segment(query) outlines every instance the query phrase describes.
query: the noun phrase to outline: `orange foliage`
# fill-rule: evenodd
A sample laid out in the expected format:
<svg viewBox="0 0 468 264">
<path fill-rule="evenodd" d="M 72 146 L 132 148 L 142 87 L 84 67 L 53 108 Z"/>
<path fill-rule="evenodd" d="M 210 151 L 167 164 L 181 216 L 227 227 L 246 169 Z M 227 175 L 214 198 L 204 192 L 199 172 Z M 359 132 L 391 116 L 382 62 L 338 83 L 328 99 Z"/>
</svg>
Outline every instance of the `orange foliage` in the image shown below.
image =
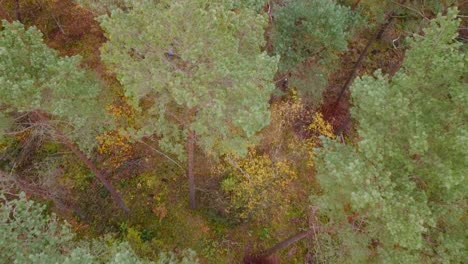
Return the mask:
<svg viewBox="0 0 468 264">
<path fill-rule="evenodd" d="M 113 104 L 107 106 L 106 109 L 115 119 L 124 118 L 129 121 L 134 120 L 135 114 L 134 110 L 130 105 L 126 103 L 127 99 L 127 98 L 123 96 L 119 96 L 118 100 Z"/>
</svg>

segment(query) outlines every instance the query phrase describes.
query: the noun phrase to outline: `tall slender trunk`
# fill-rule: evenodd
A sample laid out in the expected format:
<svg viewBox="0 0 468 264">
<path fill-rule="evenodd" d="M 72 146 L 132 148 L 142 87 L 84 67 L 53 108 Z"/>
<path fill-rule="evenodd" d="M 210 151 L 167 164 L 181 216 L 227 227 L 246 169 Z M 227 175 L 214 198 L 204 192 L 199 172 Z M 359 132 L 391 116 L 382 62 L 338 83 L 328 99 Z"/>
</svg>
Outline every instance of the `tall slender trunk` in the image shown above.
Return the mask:
<svg viewBox="0 0 468 264">
<path fill-rule="evenodd" d="M 65 147 L 69 149 L 73 153 L 80 159 L 104 186 L 111 195 L 113 199 L 127 214 L 131 211 L 126 205 L 123 200 L 121 196 L 112 185 L 105 177 L 101 172 L 85 154 L 65 135 L 56 127 L 51 125 L 55 135 Z M 36 112 L 36 113 L 40 120 L 44 121 L 48 123 L 48 119 L 43 113 Z"/>
<path fill-rule="evenodd" d="M 368 42 L 364 49 L 360 55 L 351 72 L 342 87 L 337 99 L 334 104 L 334 111 L 336 111 L 337 107 L 345 93 L 348 89 L 355 77 L 357 72 L 367 55 L 368 51 L 370 47 L 376 40 L 380 39 L 387 28 L 391 23 L 393 21 L 395 12 L 391 10 L 386 16 L 386 20 L 379 28 Z"/>
<path fill-rule="evenodd" d="M 22 23 L 22 18 L 20 9 L 20 5 L 19 0 L 16 0 L 15 3 L 15 11 L 16 19 L 20 22 Z"/>
<path fill-rule="evenodd" d="M 191 210 L 196 208 L 195 199 L 195 189 L 194 168 L 194 156 L 195 138 L 195 134 L 193 131 L 189 131 L 189 133 L 187 143 L 187 158 L 188 158 L 187 162 L 188 166 L 187 171 L 189 183 L 189 196 L 190 206 Z"/>
</svg>

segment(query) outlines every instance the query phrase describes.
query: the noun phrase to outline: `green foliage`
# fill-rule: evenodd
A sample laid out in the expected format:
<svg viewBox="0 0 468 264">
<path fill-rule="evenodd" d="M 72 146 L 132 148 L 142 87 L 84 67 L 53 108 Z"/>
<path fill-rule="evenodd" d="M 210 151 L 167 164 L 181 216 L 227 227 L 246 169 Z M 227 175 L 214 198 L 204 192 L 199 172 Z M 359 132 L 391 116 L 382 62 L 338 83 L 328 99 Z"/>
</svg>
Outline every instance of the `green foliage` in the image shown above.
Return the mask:
<svg viewBox="0 0 468 264">
<path fill-rule="evenodd" d="M 281 58 L 280 70 L 283 71 L 291 69 L 311 56 L 325 52 L 331 55 L 337 51 L 344 51 L 347 45 L 348 31 L 353 24 L 353 17 L 349 8 L 339 5 L 335 1 L 323 0 L 301 0 L 288 2 L 285 7 L 279 7 L 275 12 L 275 30 L 274 41 L 275 53 L 280 54 Z M 324 61 L 330 58 L 323 56 Z"/>
<path fill-rule="evenodd" d="M 63 183 L 69 187 L 79 191 L 84 191 L 89 188 L 93 181 L 94 177 L 81 163 L 77 163 L 75 159 L 67 160 L 62 161 L 63 166 L 64 164 L 65 169 L 61 178 Z"/>
<path fill-rule="evenodd" d="M 0 195 L 0 263 L 98 263 L 111 263 L 118 264 L 133 263 L 153 263 L 141 259 L 137 257 L 127 243 L 121 243 L 114 241 L 110 236 L 105 236 L 98 239 L 78 241 L 74 239 L 74 234 L 67 223 L 62 223 L 54 214 L 47 215 L 44 206 L 27 199 L 22 192 L 17 199 L 7 200 L 3 194 Z M 157 264 L 184 264 L 199 263 L 196 254 L 193 250 L 187 249 L 177 254 L 170 252 L 159 252 Z M 140 241 L 140 233 L 130 230 L 128 238 Z"/>
<path fill-rule="evenodd" d="M 42 34 L 34 26 L 27 29 L 18 22 L 9 23 L 3 20 L 3 29 L 0 33 L 0 70 L 2 74 L 0 78 L 0 105 L 5 116 L 12 112 L 30 112 L 38 110 L 48 113 L 56 117 L 56 121 L 70 137 L 76 141 L 83 150 L 90 151 L 94 145 L 94 138 L 103 127 L 108 125 L 102 118 L 105 114 L 97 99 L 100 92 L 100 88 L 94 76 L 87 71 L 81 70 L 78 66 L 80 58 L 76 56 L 61 58 L 56 51 L 49 48 L 43 43 Z"/>
<path fill-rule="evenodd" d="M 177 263 L 184 264 L 198 264 L 199 262 L 194 251 L 189 249 L 190 250 L 183 250 L 179 257 L 174 254 L 174 253 L 170 252 L 168 253 L 164 252 L 159 255 L 159 260 L 158 258 L 157 264 L 179 264 Z"/>
<path fill-rule="evenodd" d="M 130 207 L 134 208 L 129 216 L 125 218 L 124 222 L 120 222 L 119 226 L 121 235 L 130 245 L 135 252 L 140 256 L 151 259 L 159 259 L 163 253 L 166 255 L 172 255 L 171 251 L 175 248 L 181 249 L 174 252 L 176 258 L 181 260 L 185 256 L 189 256 L 190 248 L 198 252 L 202 252 L 202 239 L 207 236 L 209 229 L 201 217 L 188 211 L 183 201 L 177 201 L 175 197 L 179 197 L 181 190 L 179 177 L 166 166 L 159 166 L 155 165 L 155 169 L 137 176 L 124 180 L 125 188 L 125 194 L 124 199 Z M 94 211 L 93 214 L 99 214 L 99 212 Z M 160 180 L 163 176 L 164 180 Z M 95 224 L 99 225 L 99 221 Z"/>
<path fill-rule="evenodd" d="M 335 141 L 325 140 L 318 168 L 318 178 L 323 191 L 320 201 L 323 211 L 330 219 L 329 224 L 348 223 L 333 237 L 341 242 L 334 254 L 354 263 L 363 261 L 371 256 L 385 263 L 458 263 L 467 258 L 465 234 L 467 227 L 464 222 L 467 189 L 466 164 L 468 156 L 466 119 L 468 112 L 466 85 L 463 79 L 466 75 L 467 57 L 460 50 L 461 44 L 455 41 L 459 24 L 455 10 L 449 10 L 447 16 L 439 16 L 430 22 L 430 26 L 424 30 L 424 36 L 414 36 L 409 42 L 411 47 L 400 71 L 391 79 L 376 71 L 375 77 L 367 76 L 357 80 L 352 89 L 352 96 L 355 106 L 352 110 L 352 115 L 359 123 L 358 133 L 361 139 L 356 146 L 341 144 Z"/>
<path fill-rule="evenodd" d="M 347 47 L 347 41 L 350 35 L 350 31 L 356 23 L 358 17 L 347 7 L 339 5 L 335 1 L 325 0 L 298 0 L 296 1 L 287 1 L 284 6 L 276 7 L 274 11 L 275 19 L 272 39 L 274 48 L 274 53 L 281 56 L 279 68 L 281 72 L 293 71 L 297 75 L 302 75 L 301 78 L 292 78 L 293 85 L 298 87 L 300 94 L 315 98 L 312 100 L 316 103 L 320 101 L 323 87 L 329 71 L 336 60 L 339 53 L 345 51 Z M 312 60 L 316 65 L 314 70 L 301 71 L 302 65 L 306 60 Z M 311 83 L 321 82 L 321 84 L 311 90 Z M 304 83 L 296 82 L 303 79 Z"/>
<path fill-rule="evenodd" d="M 5 115 L 5 114 L 0 112 L 0 139 L 2 139 L 2 137 L 7 130 L 11 127 L 12 120 Z"/>
<path fill-rule="evenodd" d="M 120 9 L 121 10 L 127 10 L 133 8 L 133 3 L 136 1 L 126 0 L 75 0 L 76 3 L 82 6 L 92 10 L 98 14 L 110 14 L 114 10 Z M 260 11 L 265 4 L 266 0 L 217 0 L 221 3 L 228 9 L 250 9 Z"/>
<path fill-rule="evenodd" d="M 187 245 L 196 246 L 201 240 L 203 236 L 202 232 L 198 223 L 188 221 L 186 220 L 191 216 L 185 215 L 181 215 L 186 213 L 182 208 L 176 206 L 169 208 L 168 217 L 160 220 L 157 215 L 153 214 L 150 209 L 150 214 L 139 213 L 131 218 L 129 223 L 134 227 L 127 227 L 126 224 L 122 224 L 125 239 L 138 255 L 151 259 L 158 259 L 158 263 L 180 263 L 173 261 L 177 260 L 183 262 L 185 258 L 193 261 L 189 263 L 198 263 L 196 253 L 191 249 L 185 249 L 177 252 L 165 251 L 175 248 L 183 248 Z M 174 262 L 166 262 L 171 260 Z"/>
<path fill-rule="evenodd" d="M 189 131 L 195 131 L 198 145 L 209 154 L 221 154 L 229 152 L 245 153 L 253 135 L 269 122 L 268 99 L 274 87 L 271 81 L 276 70 L 277 57 L 268 57 L 261 49 L 265 42 L 263 36 L 266 19 L 252 10 L 243 9 L 235 12 L 228 9 L 218 1 L 192 1 L 134 1 L 132 9 L 125 12 L 121 10 L 114 11 L 110 17 L 101 17 L 101 24 L 109 41 L 102 47 L 102 59 L 115 72 L 133 106 L 139 110 L 136 130 L 128 132 L 138 138 L 149 135 L 156 134 L 162 138 L 159 142 L 161 148 L 184 159 L 184 143 Z"/>
<path fill-rule="evenodd" d="M 409 17 L 416 17 L 420 19 L 424 16 L 430 16 L 432 12 L 435 16 L 435 14 L 440 13 L 444 10 L 444 6 L 449 7 L 457 3 L 457 0 L 448 0 L 440 1 L 442 0 L 406 1 L 382 0 L 361 0 L 359 3 L 358 8 L 361 13 L 369 17 L 369 19 L 378 21 L 380 23 L 384 18 L 385 13 L 394 10 L 407 22 Z M 351 5 L 355 3 L 355 0 L 345 0 L 342 2 L 346 2 Z"/>
<path fill-rule="evenodd" d="M 0 263 L 142 263 L 141 257 L 160 263 L 199 263 L 193 249 L 201 254 L 202 262 L 217 263 L 241 262 L 247 244 L 254 254 L 315 222 L 326 229 L 277 253 L 284 263 L 305 263 L 313 252 L 314 262 L 339 263 L 461 263 L 466 258 L 466 166 L 467 162 L 466 55 L 454 38 L 458 25 L 454 20 L 439 17 L 424 33 L 401 45 L 406 36 L 428 24 L 435 13 L 458 0 L 334 0 L 75 0 L 84 7 L 104 16 L 98 19 L 107 35 L 105 39 L 89 11 L 74 6 L 73 1 L 42 0 L 8 1 L 0 3 L 1 17 L 13 18 L 19 10 L 24 24 L 3 22 L 0 33 L 0 165 L 6 173 L 0 177 L 1 187 L 23 189 L 44 199 L 52 198 L 57 209 L 72 209 L 83 220 L 71 226 L 46 213 L 45 207 L 24 199 L 12 200 L 13 194 L 0 195 Z M 316 106 L 327 78 L 335 83 L 346 76 L 346 67 L 353 63 L 367 40 L 390 12 L 396 12 L 384 35 L 371 45 L 366 61 L 358 72 L 367 72 L 381 64 L 385 73 L 400 59 L 385 60 L 411 46 L 401 70 L 391 78 L 378 73 L 358 80 L 353 88 L 353 116 L 358 123 L 359 141 L 345 145 L 328 138 L 321 149 L 321 136 L 334 138 L 333 129 L 319 112 L 314 112 L 310 102 Z M 180 197 L 188 186 L 181 184 L 181 171 L 162 157 L 150 155 L 146 145 L 132 140 L 156 140 L 164 151 L 184 160 L 188 132 L 196 134 L 195 153 L 204 152 L 223 162 L 216 175 L 209 175 L 212 160 L 195 159 L 195 172 L 207 176 L 197 182 L 201 210 L 189 211 Z M 50 134 L 51 125 L 57 127 L 89 153 L 99 143 L 93 162 L 110 179 L 119 181 L 122 198 L 133 208 L 128 216 L 115 211 L 107 199 L 94 199 L 110 195 L 101 184 L 93 184 L 92 175 L 74 156 L 64 155 L 61 142 L 43 137 Z M 277 77 L 288 75 L 291 96 L 268 102 L 279 62 L 280 70 Z M 369 21 L 369 30 L 353 38 L 350 52 L 344 54 L 340 72 L 331 75 L 355 29 L 360 29 L 363 16 Z M 108 236 L 78 240 L 71 228 L 82 236 L 118 232 L 124 244 Z M 101 98 L 113 93 L 115 101 L 105 108 L 115 119 L 107 118 Z M 107 89 L 82 65 L 92 67 L 106 79 Z M 320 208 L 314 220 L 307 195 L 320 195 L 311 199 Z M 32 112 L 43 112 L 52 122 L 37 122 Z M 58 54 L 83 54 L 84 62 L 78 57 L 60 57 Z M 119 125 L 103 133 L 112 120 Z M 253 143 L 260 143 L 253 152 L 248 152 Z M 101 53 L 97 50 L 105 40 Z M 296 87 L 303 98 L 296 96 Z M 100 64 L 100 54 L 106 67 Z"/>
<path fill-rule="evenodd" d="M 222 0 L 223 3 L 226 7 L 230 9 L 243 8 L 250 9 L 258 11 L 260 11 L 267 1 L 265 0 Z"/>
<path fill-rule="evenodd" d="M 49 215 L 45 214 L 45 207 L 34 202 L 26 199 L 24 193 L 20 193 L 19 199 L 7 200 L 3 194 L 0 195 L 0 263 L 7 263 L 113 263 L 118 264 L 129 263 L 146 263 L 138 259 L 131 250 L 126 243 L 119 243 L 113 242 L 108 238 L 103 238 L 99 240 L 87 241 L 77 241 L 73 240 L 74 235 L 70 229 L 68 224 L 60 222 L 55 215 Z"/>
</svg>

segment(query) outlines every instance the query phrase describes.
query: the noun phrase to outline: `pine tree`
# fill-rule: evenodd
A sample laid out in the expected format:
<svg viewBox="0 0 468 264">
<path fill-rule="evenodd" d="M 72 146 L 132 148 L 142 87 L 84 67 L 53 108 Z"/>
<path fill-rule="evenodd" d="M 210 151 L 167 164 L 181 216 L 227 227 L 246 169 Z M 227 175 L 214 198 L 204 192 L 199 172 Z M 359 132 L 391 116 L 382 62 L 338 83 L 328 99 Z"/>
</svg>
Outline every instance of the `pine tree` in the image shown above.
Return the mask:
<svg viewBox="0 0 468 264">
<path fill-rule="evenodd" d="M 45 206 L 26 198 L 24 192 L 14 199 L 7 199 L 0 189 L 0 263 L 54 263 L 83 264 L 102 263 L 127 264 L 154 263 L 139 258 L 126 242 L 119 242 L 108 235 L 91 240 L 77 240 L 69 224 L 61 221 L 53 214 L 47 214 Z M 161 252 L 157 263 L 164 264 L 187 264 L 198 263 L 195 252 L 189 250 L 185 250 L 181 259 L 171 252 Z"/>
<path fill-rule="evenodd" d="M 43 42 L 41 32 L 34 27 L 27 29 L 19 22 L 9 23 L 3 20 L 3 29 L 0 33 L 0 107 L 4 122 L 0 120 L 2 128 L 11 123 L 11 116 L 29 114 L 37 122 L 26 129 L 34 129 L 35 126 L 46 125 L 51 135 L 55 138 L 81 159 L 103 184 L 114 199 L 124 210 L 129 211 L 120 196 L 110 183 L 94 165 L 87 156 L 95 146 L 95 137 L 107 126 L 112 125 L 105 120 L 106 114 L 98 98 L 101 88 L 96 78 L 88 71 L 79 68 L 80 57 L 59 57 L 56 51 L 47 47 Z M 4 136 L 5 129 L 1 129 L 0 137 Z"/>
<path fill-rule="evenodd" d="M 377 71 L 373 77 L 366 76 L 356 81 L 352 88 L 353 109 L 352 114 L 358 123 L 359 143 L 345 145 L 327 139 L 320 155 L 318 177 L 323 193 L 319 200 L 323 213 L 327 215 L 330 225 L 342 227 L 331 238 L 324 234 L 328 242 L 339 241 L 339 247 L 333 247 L 333 253 L 344 261 L 356 263 L 369 259 L 386 263 L 458 263 L 467 259 L 465 237 L 467 226 L 463 220 L 466 216 L 467 173 L 468 143 L 466 120 L 468 112 L 466 82 L 467 57 L 460 49 L 461 44 L 455 41 L 459 24 L 456 10 L 449 10 L 447 16 L 439 16 L 431 21 L 423 36 L 414 36 L 409 42 L 411 47 L 400 71 L 391 79 Z"/>
<path fill-rule="evenodd" d="M 268 56 L 260 49 L 265 43 L 263 35 L 267 19 L 253 10 L 244 9 L 232 10 L 220 1 L 197 0 L 193 1 L 134 1 L 132 9 L 125 12 L 121 10 L 114 11 L 110 17 L 101 17 L 101 24 L 109 41 L 102 47 L 102 59 L 115 72 L 133 106 L 139 111 L 139 119 L 134 130 L 128 132 L 137 138 L 156 134 L 160 137 L 159 145 L 162 149 L 178 156 L 179 160 L 187 160 L 190 192 L 190 206 L 195 208 L 195 189 L 193 172 L 195 146 L 199 147 L 207 154 L 216 156 L 231 152 L 245 154 L 256 132 L 269 123 L 268 99 L 275 86 L 271 81 L 276 70 L 277 58 Z"/>
<path fill-rule="evenodd" d="M 301 94 L 317 105 L 320 101 L 327 77 L 340 52 L 346 51 L 347 43 L 351 30 L 358 20 L 356 14 L 351 12 L 350 8 L 337 4 L 336 1 L 324 0 L 295 0 L 293 1 L 285 1 L 284 5 L 274 7 L 274 21 L 272 35 L 274 53 L 281 56 L 279 71 L 284 74 L 290 72 L 292 84 Z M 312 61 L 312 67 L 303 64 L 307 61 Z"/>
</svg>

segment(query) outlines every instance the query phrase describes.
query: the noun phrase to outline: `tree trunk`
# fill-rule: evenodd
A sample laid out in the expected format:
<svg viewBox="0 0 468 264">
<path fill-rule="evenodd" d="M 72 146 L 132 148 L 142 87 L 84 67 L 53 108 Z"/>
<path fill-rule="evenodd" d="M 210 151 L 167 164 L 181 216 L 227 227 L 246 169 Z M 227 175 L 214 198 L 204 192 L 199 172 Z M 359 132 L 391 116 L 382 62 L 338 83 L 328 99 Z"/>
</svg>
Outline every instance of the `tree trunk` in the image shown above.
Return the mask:
<svg viewBox="0 0 468 264">
<path fill-rule="evenodd" d="M 63 144 L 71 151 L 83 161 L 90 170 L 101 182 L 104 186 L 109 192 L 114 200 L 126 213 L 130 212 L 129 208 L 126 206 L 121 196 L 112 185 L 104 176 L 95 166 L 92 162 L 79 148 L 57 129 L 55 129 L 55 133 L 60 139 Z"/>
<path fill-rule="evenodd" d="M 189 131 L 189 133 L 187 143 L 187 158 L 188 158 L 187 162 L 188 166 L 187 171 L 189 183 L 189 196 L 190 206 L 191 210 L 196 208 L 195 199 L 195 189 L 194 168 L 194 156 L 195 138 L 195 134 L 193 131 Z"/>
<path fill-rule="evenodd" d="M 66 136 L 56 127 L 51 125 L 55 135 L 65 147 L 66 147 L 79 158 L 98 179 L 104 186 L 109 192 L 114 200 L 127 214 L 130 210 L 125 204 L 121 196 L 112 185 L 104 176 L 101 172 L 85 154 Z M 36 112 L 40 120 L 42 120 L 48 123 L 48 118 L 44 114 Z"/>
<path fill-rule="evenodd" d="M 282 249 L 287 247 L 313 234 L 314 234 L 315 229 L 311 227 L 311 229 L 304 231 L 303 231 L 284 240 L 278 243 L 274 246 L 267 250 L 262 254 L 263 256 L 267 257 Z"/>
<path fill-rule="evenodd" d="M 359 69 L 362 63 L 366 57 L 369 49 L 372 44 L 377 40 L 381 38 L 383 33 L 390 24 L 394 18 L 394 16 L 395 12 L 391 12 L 386 15 L 386 20 L 379 28 L 368 42 L 364 49 L 360 55 L 352 70 L 347 79 L 342 87 L 338 97 L 335 102 L 333 108 L 336 110 L 344 94 L 351 84 L 354 79 L 358 69 Z"/>
<path fill-rule="evenodd" d="M 15 11 L 16 19 L 20 22 L 22 23 L 22 19 L 21 15 L 20 6 L 19 0 L 16 0 L 15 3 Z"/>
<path fill-rule="evenodd" d="M 280 250 L 289 246 L 305 238 L 310 236 L 314 236 L 318 231 L 323 231 L 323 229 L 316 225 L 316 217 L 317 207 L 311 207 L 309 218 L 309 229 L 298 233 L 278 243 L 272 247 L 256 255 L 248 255 L 244 257 L 244 264 L 258 264 L 265 263 L 270 264 L 270 263 L 274 264 L 279 263 L 276 252 Z"/>
<path fill-rule="evenodd" d="M 357 1 L 353 4 L 352 9 L 352 11 L 356 11 L 355 10 L 358 6 L 361 0 L 355 0 Z"/>
<path fill-rule="evenodd" d="M 275 263 L 279 263 L 275 253 L 280 250 L 289 246 L 305 238 L 314 234 L 316 230 L 314 228 L 310 228 L 309 230 L 303 231 L 284 240 L 278 243 L 272 247 L 268 249 L 257 255 L 249 255 L 244 257 L 243 264 L 259 264 L 268 263 L 266 264 Z"/>
</svg>

